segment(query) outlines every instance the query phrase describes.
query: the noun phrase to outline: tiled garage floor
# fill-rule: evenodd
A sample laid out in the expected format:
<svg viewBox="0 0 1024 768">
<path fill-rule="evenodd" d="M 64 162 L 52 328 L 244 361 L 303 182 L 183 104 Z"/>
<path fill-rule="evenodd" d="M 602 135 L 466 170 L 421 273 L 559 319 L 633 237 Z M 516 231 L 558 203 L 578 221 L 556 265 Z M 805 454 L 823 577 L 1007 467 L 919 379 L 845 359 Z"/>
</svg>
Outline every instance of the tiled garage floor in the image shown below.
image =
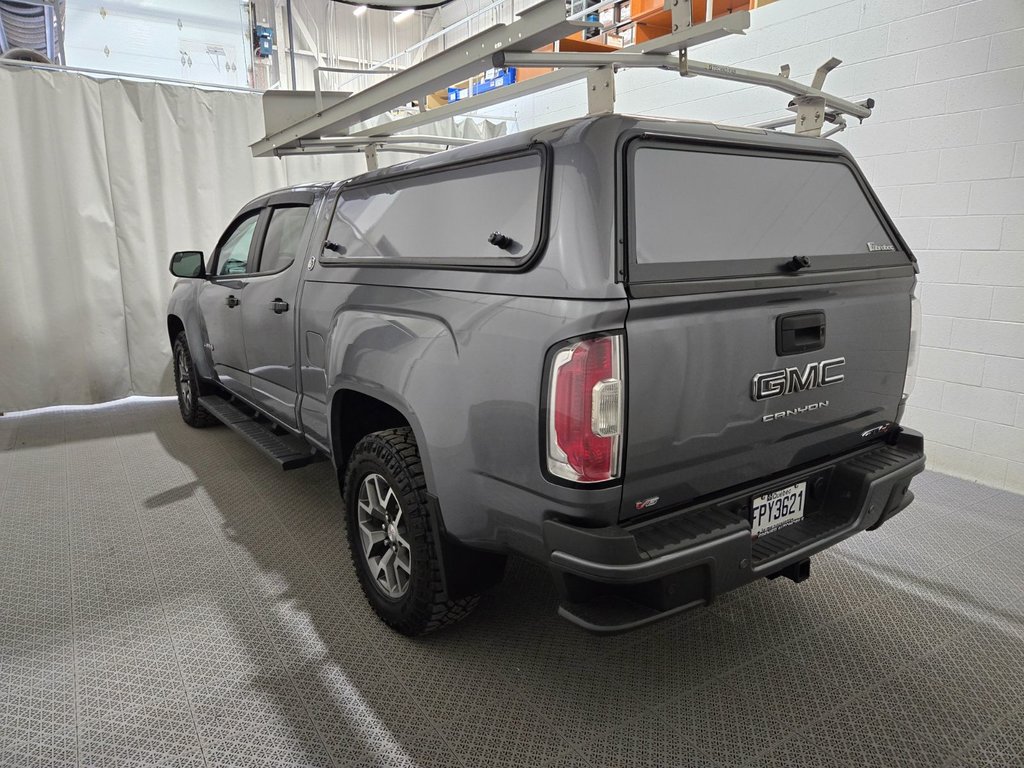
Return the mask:
<svg viewBox="0 0 1024 768">
<path fill-rule="evenodd" d="M 632 766 L 729 765 L 799 766 L 1024 765 L 1024 498 L 929 472 L 914 483 L 918 501 L 892 523 L 814 559 L 811 579 L 799 586 L 784 580 L 757 583 L 704 609 L 636 633 L 606 639 L 588 635 L 555 617 L 555 597 L 542 568 L 518 560 L 469 621 L 427 639 L 409 640 L 392 633 L 372 617 L 353 577 L 339 519 L 337 490 L 327 463 L 282 475 L 228 429 L 191 430 L 180 422 L 174 402 L 155 401 L 0 418 L 0 764 L 20 767 L 39 764 L 126 765 Z"/>
</svg>

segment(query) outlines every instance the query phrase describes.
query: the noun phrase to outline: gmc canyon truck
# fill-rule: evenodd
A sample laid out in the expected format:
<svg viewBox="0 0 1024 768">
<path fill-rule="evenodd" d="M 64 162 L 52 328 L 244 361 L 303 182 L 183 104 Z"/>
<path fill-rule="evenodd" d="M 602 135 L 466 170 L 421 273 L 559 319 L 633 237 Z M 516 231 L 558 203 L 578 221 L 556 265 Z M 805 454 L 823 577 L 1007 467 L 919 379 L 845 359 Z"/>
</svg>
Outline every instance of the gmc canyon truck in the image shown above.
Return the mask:
<svg viewBox="0 0 1024 768">
<path fill-rule="evenodd" d="M 621 632 L 685 610 L 761 577 L 807 578 L 811 556 L 861 531 L 877 529 L 912 502 L 911 479 L 924 469 L 923 438 L 899 423 L 913 377 L 917 330 L 916 261 L 848 152 L 832 141 L 745 128 L 610 115 L 587 118 L 463 147 L 335 183 L 298 186 L 260 197 L 243 207 L 210 254 L 184 250 L 171 258 L 174 285 L 167 316 L 181 416 L 192 427 L 224 421 L 287 469 L 328 457 L 338 471 L 352 560 L 366 598 L 382 620 L 401 633 L 419 635 L 462 617 L 503 573 L 506 555 L 514 551 L 548 566 L 559 588 L 561 616 L 595 632 Z"/>
</svg>

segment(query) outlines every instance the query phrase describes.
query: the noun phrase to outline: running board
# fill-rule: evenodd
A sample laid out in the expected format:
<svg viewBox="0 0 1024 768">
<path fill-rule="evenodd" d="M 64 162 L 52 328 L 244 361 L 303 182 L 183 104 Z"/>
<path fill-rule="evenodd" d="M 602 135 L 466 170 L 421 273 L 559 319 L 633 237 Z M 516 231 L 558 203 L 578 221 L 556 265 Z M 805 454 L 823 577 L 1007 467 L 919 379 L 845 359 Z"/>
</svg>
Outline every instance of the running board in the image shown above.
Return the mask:
<svg viewBox="0 0 1024 768">
<path fill-rule="evenodd" d="M 268 426 L 249 415 L 225 398 L 215 395 L 199 397 L 199 404 L 221 422 L 244 437 L 249 443 L 272 459 L 284 470 L 290 470 L 302 467 L 314 462 L 322 461 L 324 457 L 299 438 L 274 433 Z"/>
</svg>

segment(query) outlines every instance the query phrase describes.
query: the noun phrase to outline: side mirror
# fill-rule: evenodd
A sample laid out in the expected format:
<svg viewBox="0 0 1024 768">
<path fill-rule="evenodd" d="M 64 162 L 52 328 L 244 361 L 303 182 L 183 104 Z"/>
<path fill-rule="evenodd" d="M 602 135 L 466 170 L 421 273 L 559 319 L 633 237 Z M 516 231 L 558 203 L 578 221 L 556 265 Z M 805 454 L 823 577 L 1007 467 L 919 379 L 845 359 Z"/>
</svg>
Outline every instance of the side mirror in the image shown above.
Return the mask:
<svg viewBox="0 0 1024 768">
<path fill-rule="evenodd" d="M 204 255 L 202 251 L 180 251 L 173 254 L 170 263 L 170 271 L 174 276 L 182 278 L 200 278 L 205 277 Z"/>
</svg>

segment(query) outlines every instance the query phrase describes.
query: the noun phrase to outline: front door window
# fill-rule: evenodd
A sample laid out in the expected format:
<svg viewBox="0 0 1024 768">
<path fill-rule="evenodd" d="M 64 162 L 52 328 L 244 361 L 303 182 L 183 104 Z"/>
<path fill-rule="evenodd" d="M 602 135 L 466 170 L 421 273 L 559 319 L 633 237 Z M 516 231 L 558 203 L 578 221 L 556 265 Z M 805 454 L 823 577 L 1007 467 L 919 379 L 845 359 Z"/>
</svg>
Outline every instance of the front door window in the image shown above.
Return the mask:
<svg viewBox="0 0 1024 768">
<path fill-rule="evenodd" d="M 248 271 L 247 266 L 250 248 L 258 219 L 258 211 L 254 213 L 235 225 L 219 250 L 217 258 L 216 275 L 220 276 L 244 274 Z"/>
</svg>

